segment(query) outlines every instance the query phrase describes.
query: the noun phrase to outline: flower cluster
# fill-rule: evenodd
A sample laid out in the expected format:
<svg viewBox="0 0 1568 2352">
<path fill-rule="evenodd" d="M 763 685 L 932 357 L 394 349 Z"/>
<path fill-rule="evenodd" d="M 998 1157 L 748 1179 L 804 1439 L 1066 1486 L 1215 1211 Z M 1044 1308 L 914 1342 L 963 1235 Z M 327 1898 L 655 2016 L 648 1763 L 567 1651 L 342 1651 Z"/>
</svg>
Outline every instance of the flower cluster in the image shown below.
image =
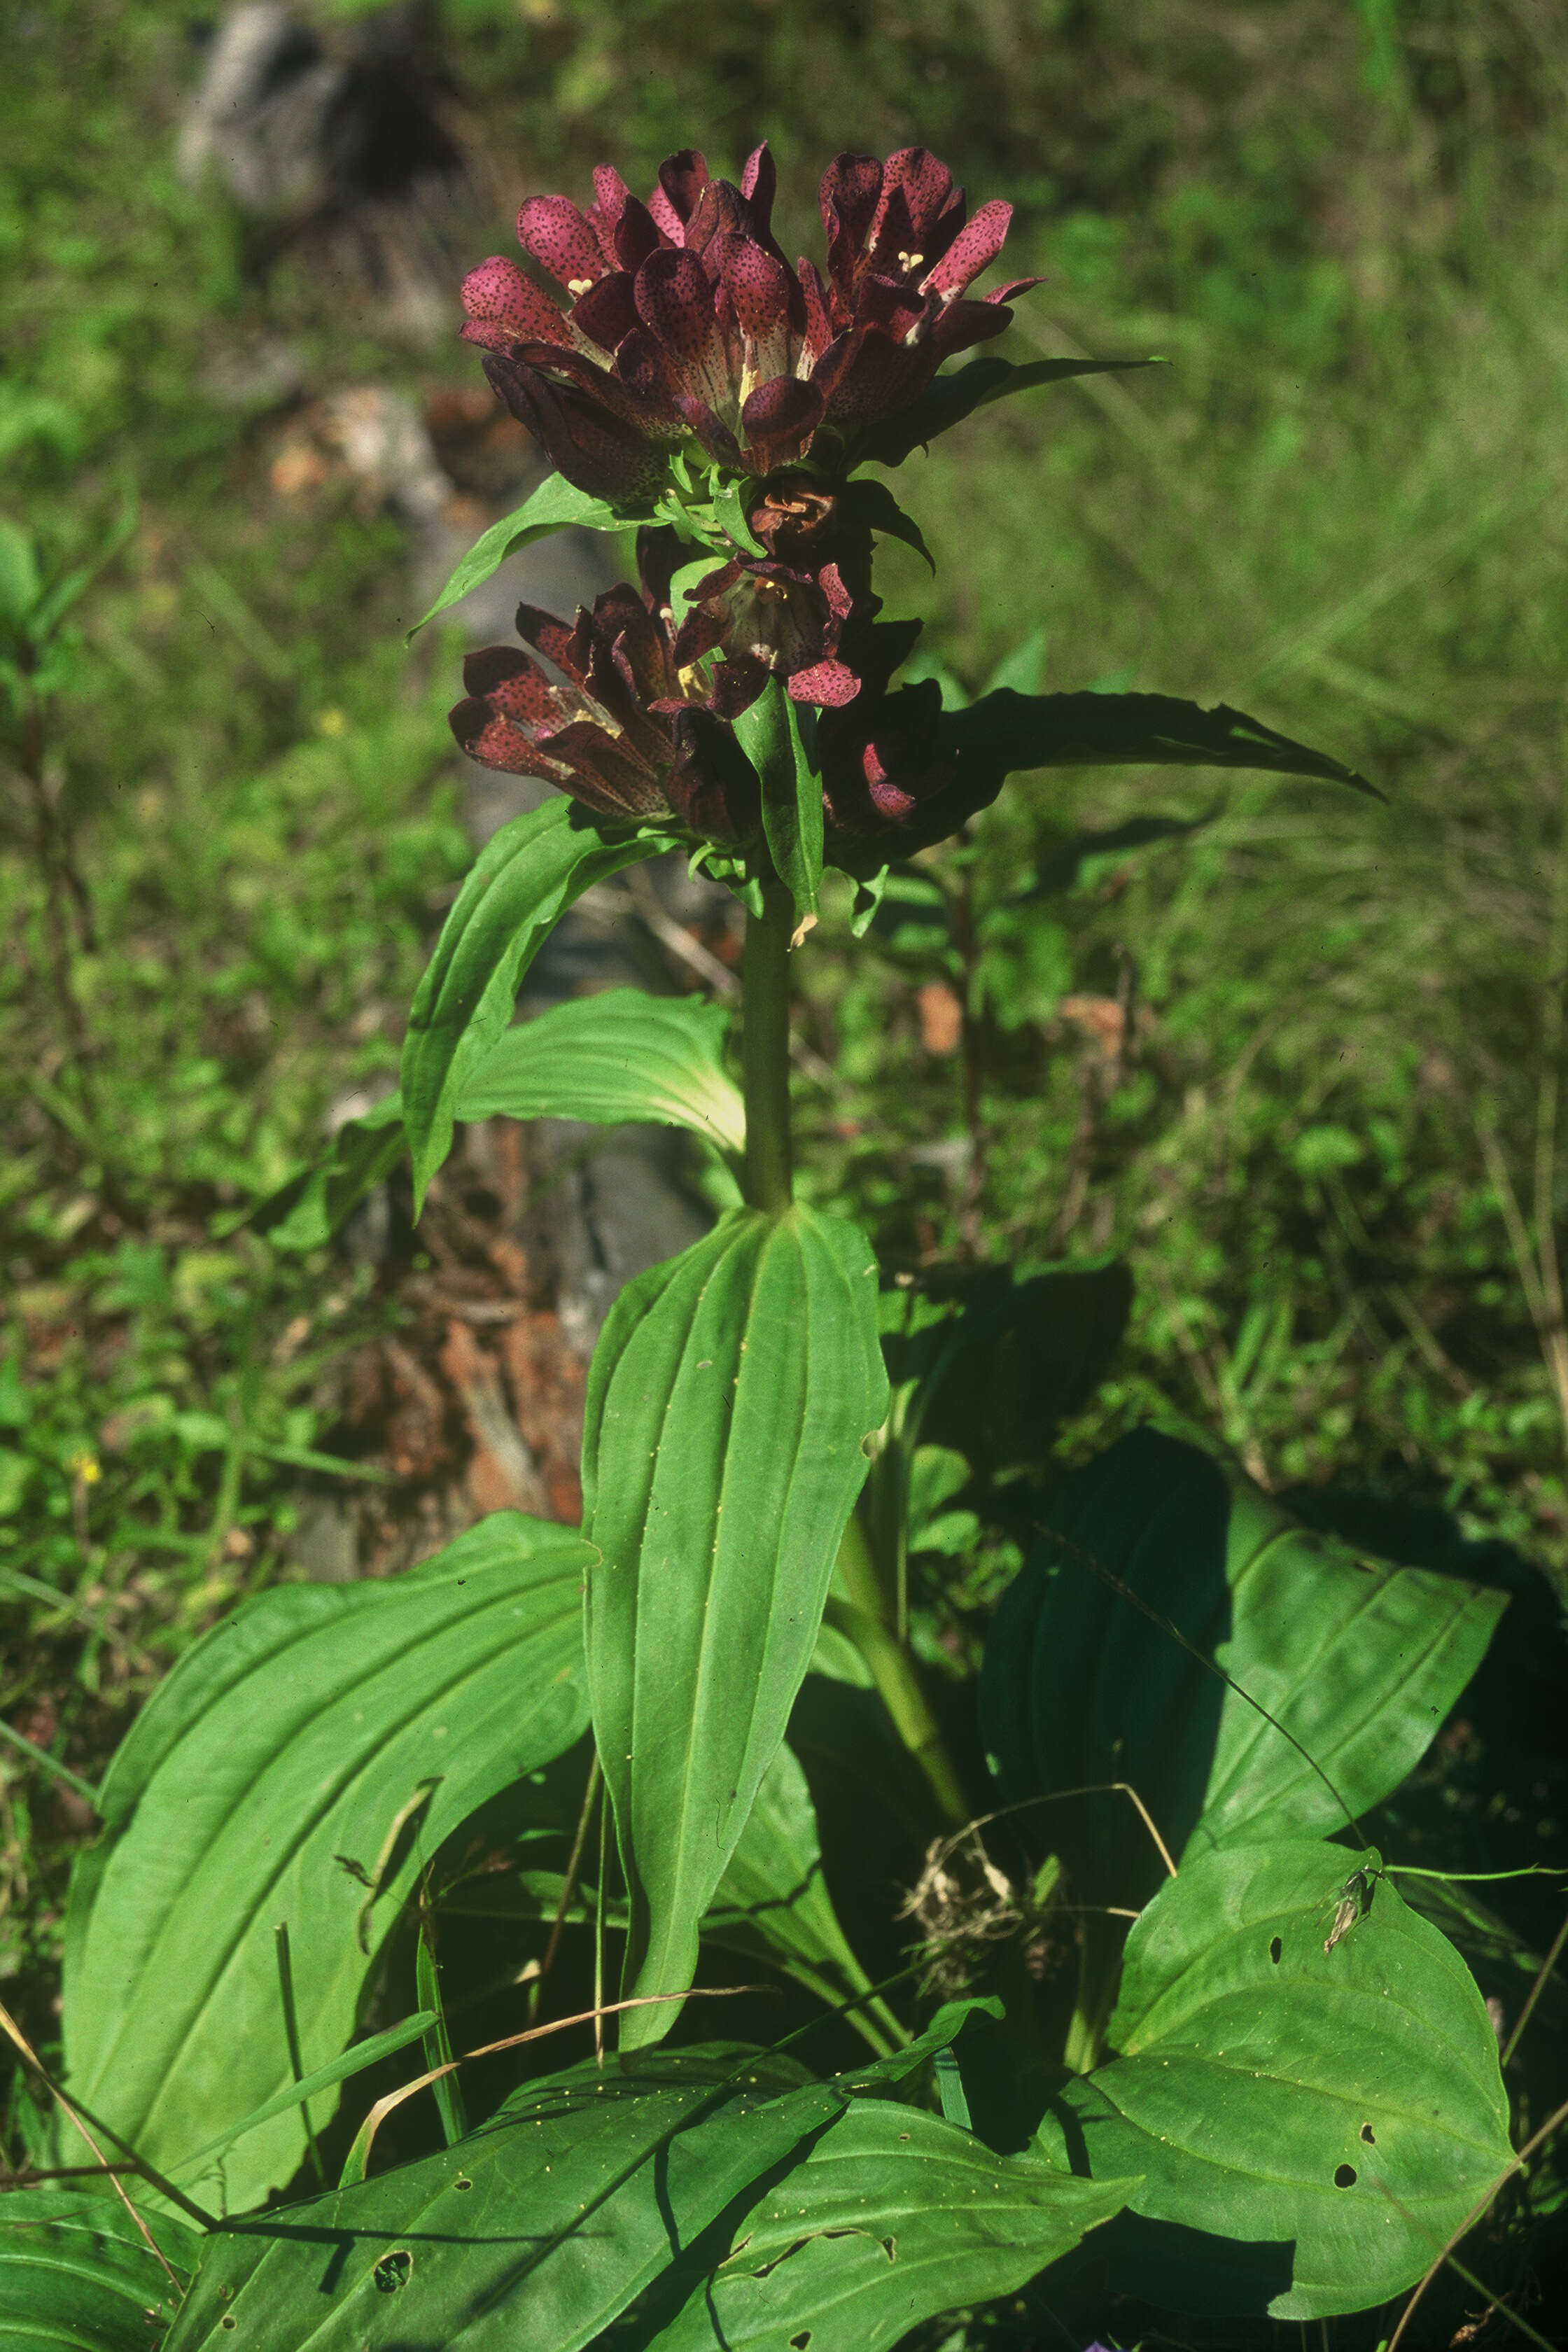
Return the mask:
<svg viewBox="0 0 1568 2352">
<path fill-rule="evenodd" d="M 848 479 L 865 433 L 921 400 L 945 359 L 1003 331 L 1026 278 L 973 299 L 967 289 L 1001 251 L 1012 207 L 988 202 L 971 217 L 947 167 L 921 147 L 887 158 L 839 155 L 819 185 L 826 268 L 802 257 L 792 270 L 772 231 L 775 169 L 764 144 L 750 156 L 738 185 L 712 176 L 695 150 L 668 159 L 646 204 L 607 166 L 595 172 L 595 201 L 583 211 L 563 195 L 531 197 L 518 215 L 518 240 L 538 276 L 494 256 L 464 282 L 465 339 L 481 347 L 490 383 L 566 479 L 622 514 L 657 510 L 659 521 L 638 535 L 642 587 L 617 586 L 570 625 L 524 606 L 518 614 L 523 649 L 495 646 L 470 657 L 452 728 L 469 756 L 493 767 L 549 777 L 607 818 L 670 822 L 705 839 L 743 850 L 761 832 L 760 785 L 732 728 L 777 678 L 792 701 L 821 713 L 815 738 L 829 842 L 867 843 L 900 827 L 953 782 L 940 749 L 935 688 L 889 688 L 914 632 L 881 625 L 870 583 L 874 530 L 911 530 L 887 493 Z"/>
<path fill-rule="evenodd" d="M 1038 280 L 1018 279 L 977 300 L 965 299 L 969 284 L 998 256 L 1012 207 L 989 202 L 972 219 L 945 164 L 918 147 L 887 159 L 840 155 L 824 174 L 818 197 L 826 239 L 826 275 L 803 257 L 793 273 L 771 229 L 775 172 L 765 144 L 750 156 L 739 186 L 710 176 L 704 156 L 689 150 L 667 160 L 646 205 L 607 165 L 595 172 L 596 201 L 584 213 L 565 196 L 531 197 L 518 214 L 518 239 L 528 257 L 569 298 L 564 309 L 510 259 L 492 256 L 465 280 L 466 338 L 484 348 L 489 380 L 565 478 L 595 495 L 628 499 L 658 492 L 672 453 L 692 436 L 709 458 L 739 473 L 763 477 L 803 458 L 824 430 L 841 440 L 917 399 L 947 357 L 1001 331 L 1010 321 L 1009 299 Z"/>
</svg>

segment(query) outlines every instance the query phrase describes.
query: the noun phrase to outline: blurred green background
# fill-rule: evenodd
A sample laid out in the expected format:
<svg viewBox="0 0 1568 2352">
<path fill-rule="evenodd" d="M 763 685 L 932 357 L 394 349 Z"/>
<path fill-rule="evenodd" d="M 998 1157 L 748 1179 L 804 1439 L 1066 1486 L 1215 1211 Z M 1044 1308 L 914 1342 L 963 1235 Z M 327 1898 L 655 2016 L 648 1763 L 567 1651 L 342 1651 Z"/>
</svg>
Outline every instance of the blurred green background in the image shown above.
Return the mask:
<svg viewBox="0 0 1568 2352">
<path fill-rule="evenodd" d="M 509 245 L 515 202 L 612 159 L 637 187 L 685 143 L 728 171 L 764 135 L 780 157 L 784 236 L 816 249 L 816 177 L 831 152 L 923 142 L 1017 213 L 1007 263 L 1044 270 L 1003 352 L 1161 353 L 1166 369 L 1061 386 L 987 413 L 900 474 L 939 571 L 891 546 L 879 582 L 890 609 L 926 615 L 921 661 L 953 683 L 1135 688 L 1230 702 L 1373 777 L 1386 806 L 1315 786 L 1138 771 L 1022 779 L 937 866 L 972 919 L 960 968 L 911 919 L 852 954 L 845 889 L 800 961 L 807 1181 L 869 1220 L 890 1260 L 1128 1255 L 1138 1302 L 1114 1381 L 1068 1450 L 1102 1444 L 1162 1394 L 1218 1431 L 1268 1485 L 1338 1483 L 1439 1504 L 1568 1578 L 1568 1357 L 1552 1236 L 1568 912 L 1564 745 L 1568 21 L 1545 0 L 450 0 L 409 20 L 403 66 L 467 174 L 438 216 L 377 184 L 357 226 L 293 196 L 256 213 L 175 164 L 203 31 L 164 6 L 59 0 L 9 11 L 0 30 L 3 509 L 50 574 L 108 554 L 71 615 L 32 772 L 6 771 L 1 801 L 0 1601 L 8 1626 L 0 1716 L 89 1784 L 140 1696 L 218 1609 L 281 1572 L 309 1497 L 377 1467 L 370 1440 L 345 1433 L 344 1367 L 406 1319 L 421 1248 L 394 1208 L 390 1244 L 285 1257 L 237 1220 L 319 1145 L 329 1105 L 390 1078 L 413 986 L 468 856 L 444 712 L 457 692 L 454 641 L 402 642 L 413 612 L 407 517 L 341 461 L 323 419 L 341 394 L 389 386 L 435 411 L 479 378 L 454 334 L 462 268 Z M 0 1752 L 0 1976 L 47 1982 L 67 1854 L 88 1818 L 70 1789 L 16 1746 Z M 345 5 L 310 16 L 327 56 L 374 57 L 378 19 Z M 402 255 L 437 286 L 433 310 L 394 299 Z M 1189 826 L 1137 847 L 1122 829 L 1152 814 Z"/>
</svg>

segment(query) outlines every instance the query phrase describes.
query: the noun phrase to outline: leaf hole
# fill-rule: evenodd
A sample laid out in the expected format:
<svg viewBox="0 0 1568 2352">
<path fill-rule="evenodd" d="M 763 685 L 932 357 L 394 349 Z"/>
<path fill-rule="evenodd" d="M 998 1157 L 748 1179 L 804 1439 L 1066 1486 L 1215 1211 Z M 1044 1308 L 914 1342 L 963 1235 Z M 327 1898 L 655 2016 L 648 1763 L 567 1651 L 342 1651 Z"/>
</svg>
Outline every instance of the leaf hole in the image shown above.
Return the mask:
<svg viewBox="0 0 1568 2352">
<path fill-rule="evenodd" d="M 897 2244 L 896 2238 L 889 2236 L 880 2241 L 882 2249 L 890 2264 L 897 2261 Z"/>
<path fill-rule="evenodd" d="M 811 2342 L 812 2333 L 811 2329 L 805 2329 L 793 2336 L 789 2340 L 794 2352 L 805 2352 Z"/>
<path fill-rule="evenodd" d="M 1335 2186 L 1342 2189 L 1354 2186 L 1358 2177 L 1354 2168 L 1347 2164 L 1341 2164 L 1336 2169 L 1333 2177 Z"/>
<path fill-rule="evenodd" d="M 1276 1965 L 1279 1964 L 1282 1955 L 1282 1942 L 1279 1935 L 1270 1939 L 1269 1949 L 1270 1961 Z"/>
<path fill-rule="evenodd" d="M 1363 2123 L 1360 2128 L 1359 2137 L 1363 2143 L 1370 2146 L 1375 2144 L 1375 2134 L 1370 2123 Z"/>
<path fill-rule="evenodd" d="M 473 2186 L 472 2180 L 466 2177 L 459 2176 L 451 2183 L 454 2192 L 470 2190 Z"/>
<path fill-rule="evenodd" d="M 222 2329 L 231 2331 L 237 2329 L 238 2323 L 237 2317 L 231 2313 L 225 2313 L 220 2316 L 219 2325 Z"/>
<path fill-rule="evenodd" d="M 376 2290 L 384 2294 L 395 2294 L 402 2291 L 408 2284 L 413 2270 L 413 2255 L 406 2250 L 395 2250 L 382 2258 L 374 2266 L 372 2275 Z"/>
</svg>

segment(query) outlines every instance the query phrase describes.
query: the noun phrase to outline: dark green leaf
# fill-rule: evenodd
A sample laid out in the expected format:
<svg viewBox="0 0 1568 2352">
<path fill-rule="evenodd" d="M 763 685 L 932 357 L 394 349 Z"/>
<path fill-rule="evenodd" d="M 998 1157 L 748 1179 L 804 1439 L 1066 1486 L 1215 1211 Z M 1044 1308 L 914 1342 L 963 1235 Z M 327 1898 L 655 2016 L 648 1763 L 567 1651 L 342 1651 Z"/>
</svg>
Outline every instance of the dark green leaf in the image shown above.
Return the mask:
<svg viewBox="0 0 1568 2352">
<path fill-rule="evenodd" d="M 588 1577 L 587 1654 L 595 1734 L 614 1805 L 633 1913 L 626 1976 L 627 1992 L 679 1991 L 691 1982 L 700 1919 L 726 1871 L 812 1654 L 837 1546 L 867 1467 L 861 1443 L 882 1421 L 887 1391 L 876 1331 L 875 1259 L 856 1228 L 798 1205 L 778 1217 L 736 1209 L 683 1255 L 638 1277 L 616 1299 L 589 1373 L 584 1456 L 584 1525 L 602 1555 Z M 629 2013 L 622 2046 L 658 2039 L 675 2020 L 675 2006 Z"/>
<path fill-rule="evenodd" d="M 1040 2134 L 1045 2149 L 1096 2177 L 1143 2173 L 1129 2200 L 1137 2212 L 1244 2247 L 1255 2273 L 1278 2282 L 1266 2305 L 1275 2318 L 1304 2318 L 1369 2308 L 1408 2286 L 1512 2159 L 1496 2036 L 1479 1990 L 1452 1947 L 1380 1879 L 1364 1916 L 1325 1953 L 1328 1927 L 1345 1874 L 1365 1856 L 1314 1841 L 1281 1839 L 1194 1856 L 1143 1912 L 1128 1940 L 1120 2002 L 1109 2031 L 1117 2057 L 1068 2084 Z"/>
<path fill-rule="evenodd" d="M 1045 767 L 1141 764 L 1206 765 L 1258 770 L 1344 783 L 1381 800 L 1383 795 L 1356 772 L 1222 704 L 1210 711 L 1173 697 L 1150 694 L 1080 693 L 1030 696 L 1003 688 L 982 698 L 961 713 L 943 714 L 942 733 L 963 768 L 1004 774 Z"/>
<path fill-rule="evenodd" d="M 898 539 L 920 554 L 934 575 L 935 564 L 918 525 L 900 506 L 886 483 L 870 477 L 849 481 L 841 494 L 841 505 L 850 524 L 868 528 L 879 534 Z"/>
<path fill-rule="evenodd" d="M 983 1730 L 1009 1801 L 1116 1780 L 1135 1785 L 1177 1859 L 1241 1837 L 1334 1831 L 1391 1792 L 1415 1766 L 1482 1657 L 1507 1596 L 1457 1578 L 1387 1564 L 1300 1526 L 1282 1507 L 1196 1448 L 1147 1428 L 1130 1434 L 1071 1480 L 1052 1516 L 1052 1529 L 1003 1599 L 989 1640 L 981 1688 Z M 1102 1796 L 1041 1807 L 1036 1822 L 1096 1900 L 1133 1901 L 1160 1876 L 1146 1832 L 1123 1796 Z M 1202 1664 L 1177 1639 L 1096 1574 L 1088 1560 L 1111 1574 L 1275 1717 L 1272 1723 Z"/>
<path fill-rule="evenodd" d="M 565 1003 L 505 1031 L 462 1087 L 456 1111 L 462 1119 L 562 1118 L 607 1124 L 639 1119 L 685 1127 L 732 1155 L 744 1149 L 744 1113 L 741 1093 L 723 1067 L 722 1050 L 730 1018 L 722 1008 L 697 999 L 659 998 L 635 989 L 617 989 Z"/>
<path fill-rule="evenodd" d="M 153 2240 L 180 2283 L 176 2285 L 119 2199 L 33 2189 L 5 2196 L 0 2206 L 0 2344 L 28 2352 L 145 2352 L 159 2342 L 179 2305 L 180 2291 L 195 2267 L 202 2242 L 194 2231 L 161 2212 L 147 2217 Z"/>
<path fill-rule="evenodd" d="M 775 869 L 793 898 L 797 919 L 816 911 L 823 862 L 824 816 L 821 780 L 803 737 L 799 708 L 790 700 L 778 677 L 773 676 L 762 694 L 733 723 L 736 738 L 758 773 L 761 784 L 764 835 Z"/>
<path fill-rule="evenodd" d="M 510 822 L 484 847 L 451 909 L 412 1005 L 401 1068 L 403 1113 L 413 1157 L 416 1211 L 429 1181 L 449 1150 L 457 1106 L 468 1077 L 510 1024 L 520 978 L 560 915 L 584 890 L 625 867 L 672 845 L 668 835 L 601 827 L 580 804 L 563 797 Z"/>
<path fill-rule="evenodd" d="M 787 1744 L 778 1747 L 703 1922 L 703 1933 L 726 1947 L 773 1960 L 831 2006 L 868 1992 L 870 1982 L 844 1935 L 825 1881 L 816 1814 L 803 1770 Z M 882 2055 L 898 2038 L 898 2025 L 884 2003 L 873 1999 L 849 2019 Z"/>
<path fill-rule="evenodd" d="M 809 2344 L 812 2352 L 885 2352 L 921 2319 L 1015 2292 L 1121 2208 L 1132 2184 L 1077 2179 L 1035 2157 L 997 2157 L 971 2135 L 924 2112 L 883 2102 L 859 2104 L 818 2139 L 806 2157 L 732 2223 L 729 2251 L 647 2348 L 649 2352 L 775 2352 Z"/>
<path fill-rule="evenodd" d="M 492 575 L 507 559 L 540 537 L 568 526 L 601 530 L 618 530 L 637 516 L 578 488 L 553 473 L 540 485 L 521 507 L 488 528 L 460 562 L 433 604 L 408 634 L 409 637 Z"/>
<path fill-rule="evenodd" d="M 854 461 L 892 467 L 984 405 L 1033 387 L 1081 376 L 1164 364 L 1154 359 L 1111 361 L 1056 359 L 1016 364 L 992 356 L 971 361 L 949 375 L 939 375 L 918 400 L 890 418 L 869 428 L 854 445 Z"/>
<path fill-rule="evenodd" d="M 838 2078 L 846 2089 L 856 2094 L 880 2089 L 883 2084 L 903 2083 L 940 2052 L 950 2049 L 958 2039 L 968 2019 L 977 2013 L 1000 2021 L 1005 2016 L 1004 2003 L 994 1996 L 961 1998 L 942 2004 L 922 2032 L 901 2048 L 868 2066 L 847 2071 Z"/>
<path fill-rule="evenodd" d="M 588 1548 L 567 1531 L 504 1513 L 486 1521 L 422 1567 L 385 1581 L 278 1588 L 242 1608 L 188 1650 L 146 1706 L 114 1759 L 99 1799 L 107 1831 L 77 1866 L 68 1923 L 63 2031 L 69 2081 L 83 2101 L 166 2173 L 290 2088 L 273 1931 L 288 1919 L 306 2074 L 336 2059 L 352 2035 L 373 1954 L 393 1924 L 420 1863 L 479 1803 L 567 1748 L 584 1727 L 579 1607 Z M 202 2202 L 243 2209 L 291 2178 L 305 2141 L 293 2099 L 191 2180 Z M 335 2094 L 314 2104 L 319 2126 L 336 2106 Z"/>
<path fill-rule="evenodd" d="M 231 2344 L 277 2352 L 490 2352 L 538 2346 L 540 2352 L 580 2352 L 742 2190 L 842 2116 L 843 2096 L 830 2084 L 773 2096 L 770 2084 L 713 2088 L 710 2067 L 670 2068 L 644 2080 L 589 2068 L 515 2092 L 493 2119 L 455 2147 L 350 2189 L 258 2218 L 213 2246 L 166 2352 L 226 2352 Z"/>
</svg>

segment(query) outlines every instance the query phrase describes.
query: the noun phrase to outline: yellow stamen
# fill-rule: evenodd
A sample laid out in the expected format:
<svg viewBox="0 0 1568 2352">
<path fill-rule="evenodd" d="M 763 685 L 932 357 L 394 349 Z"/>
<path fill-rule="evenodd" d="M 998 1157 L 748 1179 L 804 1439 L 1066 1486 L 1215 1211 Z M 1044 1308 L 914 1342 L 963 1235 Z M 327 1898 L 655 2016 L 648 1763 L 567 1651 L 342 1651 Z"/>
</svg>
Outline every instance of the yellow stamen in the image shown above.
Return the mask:
<svg viewBox="0 0 1568 2352">
<path fill-rule="evenodd" d="M 590 289 L 595 281 L 587 278 L 578 278 L 567 281 L 567 290 L 575 298 L 581 296 Z"/>
</svg>

